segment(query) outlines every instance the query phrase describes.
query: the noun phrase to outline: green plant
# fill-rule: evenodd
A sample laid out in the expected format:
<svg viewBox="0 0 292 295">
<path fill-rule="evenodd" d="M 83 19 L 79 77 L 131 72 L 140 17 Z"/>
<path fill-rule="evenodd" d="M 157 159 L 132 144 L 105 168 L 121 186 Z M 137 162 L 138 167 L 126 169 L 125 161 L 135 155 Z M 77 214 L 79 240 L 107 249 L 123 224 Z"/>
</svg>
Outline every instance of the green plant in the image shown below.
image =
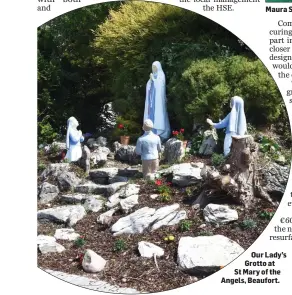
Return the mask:
<svg viewBox="0 0 292 295">
<path fill-rule="evenodd" d="M 171 196 L 167 193 L 162 193 L 160 196 L 162 202 L 167 202 L 171 201 Z"/>
<path fill-rule="evenodd" d="M 42 171 L 45 170 L 46 166 L 44 163 L 40 162 L 38 165 L 38 171 Z"/>
<path fill-rule="evenodd" d="M 240 224 L 240 226 L 244 229 L 251 229 L 256 227 L 257 225 L 257 223 L 252 219 L 247 219 L 243 220 Z"/>
<path fill-rule="evenodd" d="M 139 137 L 141 134 L 141 125 L 137 123 L 138 122 L 132 119 L 127 119 L 123 117 L 119 116 L 116 120 L 116 125 L 113 131 L 113 135 L 114 137 L 123 136 L 129 136 L 134 137 L 132 138 Z"/>
<path fill-rule="evenodd" d="M 192 221 L 188 220 L 182 220 L 180 224 L 180 229 L 182 232 L 189 231 L 191 227 L 192 223 Z"/>
<path fill-rule="evenodd" d="M 38 122 L 38 143 L 41 144 L 49 144 L 52 142 L 56 139 L 57 139 L 58 135 L 53 128 L 46 118 L 42 119 L 44 120 Z"/>
<path fill-rule="evenodd" d="M 190 154 L 194 154 L 193 155 L 198 153 L 204 138 L 204 134 L 202 130 L 200 130 L 197 135 L 192 138 L 191 141 Z"/>
<path fill-rule="evenodd" d="M 209 231 L 202 231 L 197 234 L 200 236 L 212 236 L 213 234 L 213 232 Z"/>
<path fill-rule="evenodd" d="M 219 166 L 224 163 L 225 159 L 223 155 L 221 154 L 213 153 L 212 155 L 211 162 L 212 160 L 212 165 L 216 167 L 217 166 Z"/>
<path fill-rule="evenodd" d="M 263 219 L 271 220 L 275 213 L 273 209 L 266 209 L 264 210 L 259 213 L 259 217 L 261 217 Z"/>
<path fill-rule="evenodd" d="M 83 247 L 85 244 L 86 243 L 84 238 L 85 237 L 81 236 L 79 237 L 74 241 L 74 245 L 77 247 Z"/>
<path fill-rule="evenodd" d="M 114 245 L 114 251 L 116 252 L 120 252 L 125 250 L 126 248 L 126 242 L 124 240 L 120 239 L 116 241 Z"/>
<path fill-rule="evenodd" d="M 117 133 L 122 136 L 128 136 L 129 134 L 128 128 L 129 129 L 127 125 L 123 124 L 118 124 L 117 127 L 118 131 Z"/>
<path fill-rule="evenodd" d="M 193 194 L 193 189 L 191 187 L 187 187 L 185 190 L 186 193 L 188 197 L 191 197 Z"/>
<path fill-rule="evenodd" d="M 169 187 L 170 183 L 166 183 L 162 180 L 161 179 L 157 179 L 155 182 L 156 186 L 157 186 L 157 190 L 159 194 L 164 195 L 162 194 L 170 195 L 172 191 L 171 190 L 170 185 Z"/>
<path fill-rule="evenodd" d="M 247 126 L 247 130 L 248 134 L 252 134 L 252 135 L 256 133 L 256 129 L 252 124 L 248 123 Z"/>
<path fill-rule="evenodd" d="M 162 194 L 166 194 L 170 195 L 171 194 L 171 190 L 170 187 L 169 187 L 166 185 L 160 185 L 162 186 L 158 186 L 157 189 L 158 193 L 162 195 Z"/>
<path fill-rule="evenodd" d="M 263 136 L 261 140 L 260 147 L 261 151 L 265 153 L 268 152 L 275 152 L 279 150 L 280 150 L 280 146 L 276 143 L 276 141 L 266 136 Z"/>
<path fill-rule="evenodd" d="M 54 155 L 57 155 L 59 152 L 59 148 L 57 144 L 53 142 L 50 148 L 50 153 Z"/>
</svg>

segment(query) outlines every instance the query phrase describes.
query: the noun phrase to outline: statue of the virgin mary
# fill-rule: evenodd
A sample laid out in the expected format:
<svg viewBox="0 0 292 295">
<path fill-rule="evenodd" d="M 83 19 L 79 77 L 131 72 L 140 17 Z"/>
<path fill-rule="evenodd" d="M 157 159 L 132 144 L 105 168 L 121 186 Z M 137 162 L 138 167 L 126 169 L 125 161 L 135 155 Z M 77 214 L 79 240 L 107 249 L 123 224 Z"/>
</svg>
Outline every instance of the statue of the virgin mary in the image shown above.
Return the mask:
<svg viewBox="0 0 292 295">
<path fill-rule="evenodd" d="M 153 128 L 153 132 L 161 137 L 161 141 L 166 141 L 170 135 L 170 125 L 167 111 L 166 102 L 166 86 L 165 75 L 162 69 L 162 67 L 159 61 L 155 61 L 152 65 L 152 72 L 146 86 L 146 95 L 144 115 L 144 121 L 150 119 L 154 124 Z"/>
</svg>

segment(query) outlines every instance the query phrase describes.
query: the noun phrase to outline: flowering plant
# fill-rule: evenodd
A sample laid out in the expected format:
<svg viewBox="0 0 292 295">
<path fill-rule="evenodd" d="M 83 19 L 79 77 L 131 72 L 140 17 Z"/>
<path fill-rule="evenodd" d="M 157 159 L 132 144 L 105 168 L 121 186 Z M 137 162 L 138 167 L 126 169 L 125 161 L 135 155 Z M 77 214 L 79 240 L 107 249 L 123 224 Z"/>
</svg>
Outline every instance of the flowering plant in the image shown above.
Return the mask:
<svg viewBox="0 0 292 295">
<path fill-rule="evenodd" d="M 79 263 L 81 266 L 83 261 L 84 255 L 84 253 L 81 253 L 77 255 L 76 259 Z"/>
<path fill-rule="evenodd" d="M 117 125 L 118 133 L 122 136 L 127 136 L 128 134 L 128 126 L 125 124 L 120 123 L 118 124 Z"/>
<path fill-rule="evenodd" d="M 180 131 L 177 131 L 175 130 L 171 133 L 179 140 L 184 141 L 184 137 L 183 132 L 184 134 L 184 129 L 180 129 Z"/>
<path fill-rule="evenodd" d="M 164 198 L 169 197 L 171 193 L 172 192 L 170 187 L 171 183 L 169 182 L 165 183 L 163 180 L 159 179 L 158 179 L 155 181 L 155 185 L 156 183 L 158 193 Z"/>
</svg>

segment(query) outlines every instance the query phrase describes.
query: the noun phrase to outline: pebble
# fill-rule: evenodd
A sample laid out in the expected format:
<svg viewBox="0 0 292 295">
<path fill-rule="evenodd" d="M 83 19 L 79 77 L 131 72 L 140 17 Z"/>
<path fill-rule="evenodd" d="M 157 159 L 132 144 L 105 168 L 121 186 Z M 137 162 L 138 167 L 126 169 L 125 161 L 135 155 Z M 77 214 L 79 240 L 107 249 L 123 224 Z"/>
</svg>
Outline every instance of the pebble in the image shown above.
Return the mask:
<svg viewBox="0 0 292 295">
<path fill-rule="evenodd" d="M 201 228 L 205 228 L 206 226 L 206 224 L 202 224 L 198 227 L 201 229 Z"/>
</svg>

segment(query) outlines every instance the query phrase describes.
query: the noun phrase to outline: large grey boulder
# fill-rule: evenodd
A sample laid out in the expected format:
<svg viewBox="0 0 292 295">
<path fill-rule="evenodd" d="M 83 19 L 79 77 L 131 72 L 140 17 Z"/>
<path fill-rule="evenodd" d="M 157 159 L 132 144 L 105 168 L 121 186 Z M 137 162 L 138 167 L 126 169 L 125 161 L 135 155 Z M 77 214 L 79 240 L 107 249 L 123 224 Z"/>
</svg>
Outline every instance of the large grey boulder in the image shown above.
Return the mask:
<svg viewBox="0 0 292 295">
<path fill-rule="evenodd" d="M 213 154 L 216 148 L 218 139 L 218 136 L 215 128 L 212 128 L 212 130 L 208 130 L 204 132 L 203 139 L 202 143 L 199 150 L 199 154 L 207 156 L 209 156 Z"/>
<path fill-rule="evenodd" d="M 126 184 L 120 189 L 119 193 L 119 197 L 122 198 L 127 198 L 133 195 L 138 195 L 140 190 L 140 185 L 134 184 Z"/>
<path fill-rule="evenodd" d="M 118 168 L 99 168 L 101 169 L 97 169 L 91 170 L 89 174 L 92 181 L 98 184 L 107 184 L 109 181 L 109 179 L 114 177 L 117 176 L 118 172 Z"/>
<path fill-rule="evenodd" d="M 62 228 L 60 229 L 56 229 L 54 237 L 55 239 L 60 240 L 73 241 L 77 239 L 80 235 L 78 233 L 77 234 L 73 228 Z"/>
<path fill-rule="evenodd" d="M 56 163 L 54 164 L 49 164 L 47 168 L 43 171 L 40 177 L 43 181 L 44 180 L 49 176 L 56 177 L 65 171 L 68 171 L 70 167 L 69 163 Z"/>
<path fill-rule="evenodd" d="M 86 215 L 86 212 L 83 206 L 79 205 L 70 205 L 66 206 L 63 206 L 52 208 L 37 211 L 37 217 L 39 221 L 46 220 L 55 222 L 68 224 L 69 226 L 73 226 Z"/>
<path fill-rule="evenodd" d="M 135 206 L 139 204 L 138 199 L 139 199 L 139 195 L 132 195 L 126 198 L 121 200 L 120 203 L 121 208 L 123 212 L 127 213 Z"/>
<path fill-rule="evenodd" d="M 135 152 L 135 146 L 128 145 L 126 146 L 123 145 L 119 147 L 115 154 L 115 159 L 118 161 L 125 162 L 131 164 L 137 164 L 141 162 L 141 160 L 140 156 L 136 155 Z"/>
<path fill-rule="evenodd" d="M 90 157 L 90 166 L 93 167 L 105 164 L 107 160 L 107 156 L 110 154 L 110 150 L 108 148 L 104 147 L 99 147 L 95 149 L 91 152 Z"/>
<path fill-rule="evenodd" d="M 221 235 L 215 235 L 213 236 L 187 237 L 181 237 L 179 242 L 178 249 L 177 262 L 180 268 L 185 271 L 191 274 L 202 274 L 211 273 L 217 270 L 221 267 L 226 265 L 235 259 L 245 251 L 240 245 L 226 237 Z"/>
<path fill-rule="evenodd" d="M 202 180 L 201 172 L 204 166 L 204 164 L 199 162 L 197 163 L 186 163 L 176 164 L 169 167 L 165 169 L 160 170 L 155 173 L 156 177 L 159 178 L 163 176 L 171 176 L 173 177 L 172 182 L 177 185 L 181 187 L 184 187 L 196 184 Z"/>
<path fill-rule="evenodd" d="M 179 204 L 173 204 L 173 205 L 161 207 L 162 208 L 157 209 L 146 207 L 141 208 L 129 215 L 121 218 L 110 228 L 115 237 L 122 234 L 134 234 L 143 233 L 146 229 L 155 230 L 163 226 L 167 226 L 174 225 L 178 223 L 187 217 L 185 211 L 178 211 L 179 207 Z"/>
<path fill-rule="evenodd" d="M 168 163 L 172 164 L 176 163 L 181 162 L 181 161 L 185 155 L 185 150 L 183 146 L 183 142 L 175 138 L 171 138 L 166 142 L 164 152 L 164 157 Z"/>
<path fill-rule="evenodd" d="M 58 184 L 61 191 L 66 191 L 71 190 L 81 182 L 81 179 L 80 179 L 76 176 L 74 172 L 65 171 L 58 175 L 57 178 Z"/>
<path fill-rule="evenodd" d="M 84 203 L 84 202 L 87 198 L 91 196 L 92 195 L 84 194 L 77 193 L 75 194 L 70 194 L 62 195 L 61 197 L 61 201 L 62 201 L 69 204 Z"/>
<path fill-rule="evenodd" d="M 58 187 L 47 182 L 44 182 L 40 187 L 39 198 L 39 202 L 43 204 L 44 204 L 48 203 L 52 201 L 58 196 L 59 192 L 59 191 Z"/>
<path fill-rule="evenodd" d="M 63 246 L 56 242 L 56 241 L 55 237 L 42 235 L 38 235 L 37 240 L 37 245 L 39 250 L 42 254 L 55 253 L 60 253 L 64 251 L 65 249 Z"/>
<path fill-rule="evenodd" d="M 288 180 L 290 170 L 290 166 L 283 166 L 276 163 L 271 163 L 271 164 L 259 171 L 262 173 L 263 185 L 264 190 L 268 192 L 271 196 L 278 198 L 282 198 L 283 195 L 285 191 Z"/>
<path fill-rule="evenodd" d="M 184 164 L 175 165 L 175 167 L 173 167 L 173 177 L 172 181 L 173 183 L 179 185 L 177 186 L 184 187 L 189 186 L 197 183 L 201 181 L 202 180 L 201 173 L 201 168 L 195 167 L 193 166 L 189 163 L 182 163 Z"/>
<path fill-rule="evenodd" d="M 87 198 L 83 206 L 84 206 L 85 210 L 89 212 L 98 212 L 102 210 L 105 202 L 103 198 L 99 197 L 100 198 L 93 197 L 95 196 L 91 196 Z"/>
<path fill-rule="evenodd" d="M 206 222 L 218 224 L 225 224 L 233 221 L 238 220 L 238 214 L 236 210 L 230 208 L 229 206 L 225 205 L 212 204 L 209 204 L 204 208 L 203 212 L 204 218 Z"/>
</svg>

